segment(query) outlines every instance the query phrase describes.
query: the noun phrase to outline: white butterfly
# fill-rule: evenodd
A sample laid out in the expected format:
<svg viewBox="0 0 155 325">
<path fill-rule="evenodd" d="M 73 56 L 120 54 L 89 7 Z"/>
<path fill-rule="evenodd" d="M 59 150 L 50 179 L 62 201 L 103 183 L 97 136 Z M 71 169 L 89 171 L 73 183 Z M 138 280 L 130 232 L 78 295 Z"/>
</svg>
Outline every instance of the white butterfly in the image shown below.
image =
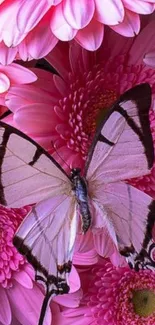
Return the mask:
<svg viewBox="0 0 155 325">
<path fill-rule="evenodd" d="M 18 207 L 38 202 L 24 220 L 17 232 L 14 239 L 14 244 L 21 253 L 25 255 L 36 271 L 36 279 L 44 284 L 46 288 L 46 294 L 39 323 L 42 324 L 47 304 L 53 295 L 67 293 L 69 289 L 68 282 L 68 275 L 70 271 L 74 245 L 80 214 L 82 222 L 82 229 L 84 233 L 91 227 L 106 227 L 113 241 L 121 253 L 128 257 L 130 265 L 136 269 L 143 268 L 154 268 L 155 264 L 152 255 L 155 246 L 152 239 L 152 230 L 155 219 L 155 202 L 146 194 L 127 184 L 124 180 L 150 173 L 154 159 L 154 152 L 149 120 L 149 110 L 151 103 L 151 90 L 149 84 L 142 84 L 131 89 L 121 96 L 109 111 L 106 118 L 96 132 L 92 145 L 89 151 L 83 175 L 82 177 L 79 169 L 73 169 L 69 176 L 56 161 L 40 146 L 24 134 L 0 121 L 0 178 L 1 204 L 11 207 Z M 96 220 L 100 220 L 98 226 Z"/>
</svg>

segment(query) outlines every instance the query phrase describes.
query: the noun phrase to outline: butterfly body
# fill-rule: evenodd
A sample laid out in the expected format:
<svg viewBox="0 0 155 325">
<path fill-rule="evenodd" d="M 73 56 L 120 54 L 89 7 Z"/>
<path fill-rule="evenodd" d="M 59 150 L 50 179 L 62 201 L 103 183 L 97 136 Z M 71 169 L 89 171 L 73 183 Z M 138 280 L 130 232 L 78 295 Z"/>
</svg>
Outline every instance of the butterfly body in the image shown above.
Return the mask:
<svg viewBox="0 0 155 325">
<path fill-rule="evenodd" d="M 72 188 L 75 196 L 78 203 L 80 215 L 82 220 L 82 229 L 83 233 L 86 233 L 89 228 L 91 224 L 91 215 L 88 202 L 88 197 L 87 184 L 85 178 L 80 175 L 81 171 L 79 168 L 75 168 L 71 170 L 71 176 Z"/>
</svg>

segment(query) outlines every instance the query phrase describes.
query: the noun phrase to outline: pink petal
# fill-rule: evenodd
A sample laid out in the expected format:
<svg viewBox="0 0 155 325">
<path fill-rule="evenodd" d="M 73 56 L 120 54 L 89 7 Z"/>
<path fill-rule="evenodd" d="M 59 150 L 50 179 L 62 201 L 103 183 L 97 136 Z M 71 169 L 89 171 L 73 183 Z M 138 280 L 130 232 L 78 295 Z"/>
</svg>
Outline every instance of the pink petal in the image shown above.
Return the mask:
<svg viewBox="0 0 155 325">
<path fill-rule="evenodd" d="M 28 274 L 24 271 L 20 270 L 22 271 L 16 272 L 14 272 L 13 277 L 16 281 L 26 288 L 30 289 L 33 288 L 33 284 L 32 280 Z"/>
<path fill-rule="evenodd" d="M 11 315 L 10 303 L 9 303 L 7 295 L 5 290 L 0 286 L 0 322 L 4 325 L 10 325 L 12 316 Z"/>
<path fill-rule="evenodd" d="M 77 32 L 77 30 L 72 28 L 66 21 L 63 14 L 62 9 L 62 3 L 58 4 L 53 11 L 53 15 L 52 15 L 50 24 L 51 28 L 52 31 L 55 36 L 60 40 L 64 41 L 68 41 L 74 38 Z"/>
<path fill-rule="evenodd" d="M 57 88 L 54 97 L 54 88 L 56 88 L 52 79 L 51 86 L 53 90 L 51 94 L 50 91 L 46 93 L 46 97 L 45 94 L 45 90 L 40 88 L 33 85 L 29 86 L 28 85 L 24 85 L 14 86 L 10 87 L 9 91 L 6 96 L 6 102 L 8 107 L 11 111 L 15 113 L 18 109 L 26 105 L 27 106 L 30 104 L 34 103 L 35 104 L 39 103 L 43 105 L 49 104 L 51 107 L 58 101 Z M 47 89 L 48 87 L 48 78 L 47 80 Z M 45 82 L 43 86 L 46 86 Z"/>
<path fill-rule="evenodd" d="M 80 301 L 82 297 L 83 293 L 82 294 L 82 290 L 78 290 L 77 292 L 73 293 L 65 294 L 61 296 L 58 296 L 53 299 L 54 302 L 56 302 L 61 305 L 67 307 L 71 308 L 75 308 L 79 306 L 80 305 Z M 58 323 L 53 322 L 54 325 Z"/>
<path fill-rule="evenodd" d="M 129 265 L 127 263 L 125 257 L 121 256 L 118 251 L 115 251 L 110 257 L 110 259 L 112 263 L 115 267 L 125 267 Z"/>
<path fill-rule="evenodd" d="M 4 93 L 5 92 L 9 89 L 10 85 L 10 80 L 9 79 L 4 73 L 0 72 L 0 94 Z"/>
<path fill-rule="evenodd" d="M 148 53 L 148 52 L 152 52 L 155 42 L 155 20 L 153 20 L 143 29 L 141 31 L 131 47 L 130 51 L 129 64 L 136 65 L 141 64 L 143 59 L 144 59 L 144 55 Z"/>
<path fill-rule="evenodd" d="M 124 15 L 124 7 L 121 0 L 112 0 L 104 1 L 104 4 L 103 2 L 99 0 L 95 0 L 96 7 L 95 18 L 102 23 L 110 25 L 115 25 L 123 21 Z"/>
<path fill-rule="evenodd" d="M 48 71 L 46 71 L 42 69 L 35 68 L 31 68 L 31 72 L 32 71 L 36 74 L 38 78 L 34 85 L 36 89 L 37 93 L 38 92 L 37 88 L 39 88 L 46 91 L 47 95 L 46 95 L 48 99 L 52 97 L 52 101 L 53 103 L 57 103 L 60 95 L 55 86 L 53 79 L 53 74 Z M 45 98 L 43 100 L 47 102 Z M 54 51 L 53 49 L 52 53 Z M 43 97 L 45 97 L 44 95 Z"/>
<path fill-rule="evenodd" d="M 18 48 L 17 50 L 17 47 L 13 48 L 9 48 L 2 42 L 0 42 L 0 63 L 4 65 L 8 65 L 9 64 L 15 59 L 17 52 Z"/>
<path fill-rule="evenodd" d="M 46 26 L 46 29 L 45 27 L 44 20 L 42 20 L 33 31 L 30 32 L 26 39 L 27 46 L 28 52 L 32 58 L 37 59 L 41 58 L 45 56 L 54 48 L 58 41 L 58 40 L 53 34 L 51 31 L 50 26 Z"/>
<path fill-rule="evenodd" d="M 44 16 L 49 9 L 50 9 L 51 5 L 47 0 L 37 0 L 29 1 L 29 5 L 28 6 L 27 0 L 23 0 L 20 4 L 20 7 L 18 11 L 17 18 L 17 25 L 20 32 L 25 33 L 26 33 L 33 29 L 39 22 Z"/>
<path fill-rule="evenodd" d="M 59 91 L 60 94 L 65 97 L 68 91 L 68 86 L 67 82 L 66 84 L 64 80 L 55 74 L 53 77 L 54 82 L 56 87 Z"/>
<path fill-rule="evenodd" d="M 126 9 L 130 9 L 129 10 L 139 14 L 149 14 L 153 12 L 154 10 L 154 3 L 152 3 L 152 4 L 147 1 L 147 2 L 139 0 L 123 0 L 123 3 Z"/>
<path fill-rule="evenodd" d="M 13 45 L 14 40 L 20 36 L 21 36 L 17 27 L 16 20 L 17 13 L 19 9 L 21 4 L 19 1 L 15 0 L 10 2 L 9 5 L 5 5 L 5 4 L 1 6 L 0 11 L 1 18 L 0 21 L 0 39 L 4 41 L 5 44 L 9 47 Z"/>
<path fill-rule="evenodd" d="M 80 280 L 79 275 L 75 267 L 73 265 L 71 271 L 72 272 L 70 272 L 68 281 L 69 281 L 70 290 L 69 293 L 73 293 L 79 290 L 81 285 L 81 284 Z"/>
<path fill-rule="evenodd" d="M 18 46 L 18 55 L 20 59 L 24 61 L 25 61 L 33 59 L 31 58 L 29 53 L 28 52 L 27 44 L 26 39 L 26 37 Z"/>
<path fill-rule="evenodd" d="M 139 15 L 128 10 L 125 11 L 125 16 L 123 22 L 119 24 L 114 26 L 110 26 L 114 31 L 124 36 L 129 37 L 133 37 L 139 33 L 140 29 L 140 19 Z"/>
<path fill-rule="evenodd" d="M 98 255 L 95 249 L 93 249 L 89 251 L 84 253 L 80 253 L 76 252 L 73 257 L 73 263 L 76 265 L 92 265 L 97 263 L 98 261 Z"/>
<path fill-rule="evenodd" d="M 92 231 L 89 230 L 85 235 L 81 234 L 77 234 L 75 244 L 74 253 L 80 252 L 81 253 L 85 253 L 92 250 L 94 247 L 94 243 L 93 238 Z"/>
<path fill-rule="evenodd" d="M 147 53 L 144 58 L 143 61 L 145 64 L 153 68 L 155 68 L 155 49 L 154 51 Z"/>
<path fill-rule="evenodd" d="M 69 53 L 69 44 L 66 42 L 59 42 L 57 46 L 50 52 L 46 58 L 46 59 L 57 71 L 61 77 L 66 80 L 67 78 L 68 80 L 68 73 L 70 70 Z"/>
<path fill-rule="evenodd" d="M 18 64 L 14 63 L 10 64 L 12 65 L 7 66 L 3 66 L 1 67 L 1 71 L 2 71 L 7 74 L 7 75 L 11 81 L 12 85 L 13 83 L 18 84 L 26 84 L 31 83 L 37 80 L 37 77 L 31 70 L 24 67 Z"/>
<path fill-rule="evenodd" d="M 75 39 L 81 46 L 90 51 L 94 51 L 98 49 L 100 46 L 102 42 L 104 34 L 104 25 L 99 22 L 95 20 L 93 20 L 89 23 L 90 24 L 81 30 L 79 30 L 75 38 Z"/>
<path fill-rule="evenodd" d="M 16 318 L 23 325 L 34 325 L 38 324 L 39 316 L 43 299 L 43 295 L 40 290 L 35 284 L 33 288 L 34 289 L 28 289 L 20 285 L 14 285 L 13 287 L 8 290 L 8 294 L 10 302 Z M 48 325 L 51 324 L 51 313 L 49 307 L 48 309 L 45 318 L 44 325 Z"/>
<path fill-rule="evenodd" d="M 64 0 L 63 3 L 63 13 L 66 20 L 70 26 L 75 29 L 79 29 L 83 28 L 88 25 L 92 18 L 94 13 L 95 7 L 94 0 L 89 0 L 89 5 L 87 0 L 73 0 L 75 1 L 69 0 Z"/>
<path fill-rule="evenodd" d="M 100 255 L 106 258 L 111 256 L 115 251 L 115 246 L 106 228 L 101 228 L 103 229 L 98 230 L 95 232 L 94 233 L 94 244 L 97 251 L 99 255 Z"/>
<path fill-rule="evenodd" d="M 51 132 L 52 128 L 55 127 L 56 121 L 55 122 L 56 115 L 52 115 L 52 109 L 51 105 L 44 105 L 44 111 L 43 109 L 43 105 L 41 104 L 32 104 L 25 106 L 16 111 L 16 114 L 14 115 L 14 119 L 17 124 L 19 124 L 21 129 L 26 131 L 27 132 L 35 134 L 48 134 L 48 132 Z"/>
</svg>

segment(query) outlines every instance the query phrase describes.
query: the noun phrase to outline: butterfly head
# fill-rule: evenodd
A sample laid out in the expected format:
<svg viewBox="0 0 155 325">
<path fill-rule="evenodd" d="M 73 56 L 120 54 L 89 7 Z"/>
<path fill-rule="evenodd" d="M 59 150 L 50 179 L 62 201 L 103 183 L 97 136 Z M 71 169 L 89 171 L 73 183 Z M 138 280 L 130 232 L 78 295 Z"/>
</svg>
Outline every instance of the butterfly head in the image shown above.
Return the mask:
<svg viewBox="0 0 155 325">
<path fill-rule="evenodd" d="M 73 168 L 71 171 L 71 179 L 75 179 L 76 175 L 77 177 L 80 176 L 81 170 L 80 168 Z"/>
</svg>

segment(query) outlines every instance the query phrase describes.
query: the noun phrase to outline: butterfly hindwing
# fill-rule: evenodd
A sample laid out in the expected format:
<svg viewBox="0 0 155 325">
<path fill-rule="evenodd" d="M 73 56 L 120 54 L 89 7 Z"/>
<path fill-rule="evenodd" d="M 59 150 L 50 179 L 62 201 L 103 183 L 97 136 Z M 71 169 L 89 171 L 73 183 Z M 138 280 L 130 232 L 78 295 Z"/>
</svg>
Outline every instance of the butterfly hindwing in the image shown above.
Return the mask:
<svg viewBox="0 0 155 325">
<path fill-rule="evenodd" d="M 70 272 L 73 248 L 76 232 L 76 224 L 77 220 L 76 215 L 76 208 L 75 199 L 66 195 L 60 195 L 53 198 L 49 198 L 35 205 L 27 217 L 20 226 L 18 231 L 15 236 L 14 243 L 20 252 L 25 255 L 36 271 L 37 275 L 48 288 L 48 292 L 60 294 L 67 288 L 67 283 L 66 274 Z M 63 285 L 61 288 L 61 282 Z"/>
<path fill-rule="evenodd" d="M 100 215 L 102 213 L 107 216 L 108 224 L 105 228 L 111 229 L 111 224 L 115 232 L 116 240 L 112 232 L 111 233 L 109 229 L 109 236 L 113 236 L 112 240 L 114 241 L 118 248 L 121 254 L 127 257 L 129 263 L 137 269 L 140 268 L 149 268 L 151 255 L 149 252 L 151 243 L 153 245 L 152 234 L 152 230 L 154 225 L 155 217 L 155 201 L 149 196 L 130 185 L 123 182 L 116 182 L 112 183 L 99 185 L 95 192 L 96 196 L 93 200 L 94 205 L 98 207 L 95 212 L 100 211 Z M 155 269 L 155 260 L 152 259 L 152 264 Z"/>
</svg>

